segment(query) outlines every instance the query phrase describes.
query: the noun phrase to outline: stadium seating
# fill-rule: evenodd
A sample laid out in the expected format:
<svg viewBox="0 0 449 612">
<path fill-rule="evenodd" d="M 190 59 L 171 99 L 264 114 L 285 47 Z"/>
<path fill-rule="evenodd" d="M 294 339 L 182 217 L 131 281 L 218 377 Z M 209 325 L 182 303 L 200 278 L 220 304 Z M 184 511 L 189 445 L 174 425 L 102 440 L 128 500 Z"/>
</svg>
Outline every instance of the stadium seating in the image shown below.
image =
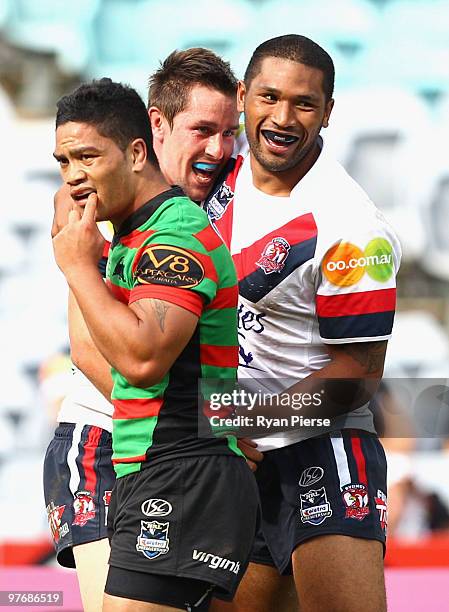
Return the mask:
<svg viewBox="0 0 449 612">
<path fill-rule="evenodd" d="M 37 3 L 33 0 L 15 0 L 12 4 L 12 8 L 5 33 L 8 41 L 21 49 L 44 53 L 54 53 L 61 70 L 70 74 L 81 72 L 87 64 L 90 54 L 92 26 L 93 20 L 100 4 L 100 0 L 79 0 L 67 3 L 56 0 L 41 0 Z"/>
<path fill-rule="evenodd" d="M 416 259 L 422 254 L 425 242 L 424 229 L 422 223 L 420 205 L 422 199 L 428 192 L 428 180 L 422 170 L 422 153 L 429 145 L 432 133 L 432 121 L 426 104 L 416 96 L 398 88 L 370 88 L 366 87 L 338 93 L 329 128 L 324 134 L 329 145 L 354 179 L 358 181 L 379 208 L 384 212 L 399 234 L 403 247 L 404 260 Z"/>
</svg>

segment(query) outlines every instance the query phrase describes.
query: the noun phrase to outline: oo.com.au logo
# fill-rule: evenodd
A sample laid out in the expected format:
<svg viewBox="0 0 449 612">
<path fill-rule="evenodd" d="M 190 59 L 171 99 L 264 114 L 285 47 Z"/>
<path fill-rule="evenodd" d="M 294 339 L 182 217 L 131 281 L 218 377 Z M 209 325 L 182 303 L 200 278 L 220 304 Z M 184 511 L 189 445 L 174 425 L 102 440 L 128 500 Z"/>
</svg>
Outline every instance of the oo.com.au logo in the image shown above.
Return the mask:
<svg viewBox="0 0 449 612">
<path fill-rule="evenodd" d="M 387 239 L 378 237 L 373 239 L 368 243 L 363 251 L 357 246 L 348 242 L 342 242 L 329 249 L 324 258 L 322 264 L 323 272 L 327 279 L 332 283 L 339 286 L 350 286 L 356 284 L 366 272 L 373 280 L 380 282 L 385 282 L 390 279 L 393 273 L 393 256 L 392 247 L 390 243 Z"/>
</svg>

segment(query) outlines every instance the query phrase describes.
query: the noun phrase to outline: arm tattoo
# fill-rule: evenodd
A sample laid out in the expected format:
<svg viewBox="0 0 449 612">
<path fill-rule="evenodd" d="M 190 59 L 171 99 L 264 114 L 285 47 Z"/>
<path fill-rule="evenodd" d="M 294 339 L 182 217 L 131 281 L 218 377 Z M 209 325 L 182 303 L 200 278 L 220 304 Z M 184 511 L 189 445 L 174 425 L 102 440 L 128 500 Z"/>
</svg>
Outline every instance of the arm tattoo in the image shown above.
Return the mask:
<svg viewBox="0 0 449 612">
<path fill-rule="evenodd" d="M 154 299 L 150 299 L 151 304 L 154 312 L 158 321 L 161 332 L 164 332 L 165 328 L 165 322 L 166 314 L 170 306 L 160 300 Z"/>
<path fill-rule="evenodd" d="M 381 341 L 377 342 L 345 344 L 341 345 L 341 348 L 356 361 L 366 369 L 366 374 L 374 374 L 383 368 L 385 353 L 385 346 L 386 342 Z"/>
</svg>

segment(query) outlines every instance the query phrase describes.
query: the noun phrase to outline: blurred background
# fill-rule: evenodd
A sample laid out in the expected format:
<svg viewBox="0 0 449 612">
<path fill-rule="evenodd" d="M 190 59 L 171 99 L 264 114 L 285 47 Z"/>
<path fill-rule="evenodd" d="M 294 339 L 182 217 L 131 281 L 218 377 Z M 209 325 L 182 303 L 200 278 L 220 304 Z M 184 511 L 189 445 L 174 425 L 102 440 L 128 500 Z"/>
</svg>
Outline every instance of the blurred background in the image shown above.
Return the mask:
<svg viewBox="0 0 449 612">
<path fill-rule="evenodd" d="M 76 0 L 0 0 L 0 130 L 3 153 L 0 238 L 3 254 L 0 264 L 0 335 L 2 339 L 0 417 L 0 572 L 10 583 L 30 570 L 55 567 L 42 490 L 42 463 L 46 447 L 52 435 L 58 406 L 68 387 L 69 367 L 65 284 L 53 261 L 50 234 L 53 194 L 59 184 L 58 164 L 52 159 L 55 100 L 85 80 L 105 76 L 132 84 L 146 101 L 147 78 L 172 50 L 204 45 L 229 60 L 240 78 L 253 51 L 261 41 L 286 33 L 301 33 L 317 41 L 332 55 L 336 68 L 335 106 L 330 127 L 323 133 L 327 144 L 392 223 L 403 244 L 403 261 L 398 281 L 398 307 L 393 338 L 389 345 L 384 385 L 378 401 L 383 410 L 378 420 L 390 464 L 388 580 L 390 610 L 449 610 L 449 394 L 445 386 L 449 377 L 449 128 L 449 0 L 191 0 Z M 75 591 L 72 610 L 81 605 Z M 419 587 L 421 578 L 434 587 Z M 74 589 L 73 573 L 67 579 Z"/>
</svg>

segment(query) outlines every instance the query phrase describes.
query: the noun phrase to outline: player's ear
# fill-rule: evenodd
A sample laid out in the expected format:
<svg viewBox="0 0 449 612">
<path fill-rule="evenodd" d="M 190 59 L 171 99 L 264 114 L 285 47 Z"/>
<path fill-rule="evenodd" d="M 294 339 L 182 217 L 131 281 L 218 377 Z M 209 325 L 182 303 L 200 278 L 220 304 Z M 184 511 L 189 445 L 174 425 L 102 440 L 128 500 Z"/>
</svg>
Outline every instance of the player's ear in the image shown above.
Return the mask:
<svg viewBox="0 0 449 612">
<path fill-rule="evenodd" d="M 148 110 L 149 119 L 154 139 L 162 143 L 164 137 L 165 129 L 165 124 L 166 122 L 160 110 L 155 106 L 151 106 Z"/>
<path fill-rule="evenodd" d="M 245 112 L 244 111 L 244 103 L 245 99 L 246 89 L 245 85 L 243 81 L 239 81 L 238 83 L 237 98 L 237 109 L 239 113 Z"/>
<path fill-rule="evenodd" d="M 142 171 L 147 161 L 147 147 L 145 141 L 142 138 L 136 139 L 130 143 L 130 150 L 132 163 L 134 171 L 138 172 Z"/>
<path fill-rule="evenodd" d="M 325 108 L 325 112 L 322 124 L 322 127 L 327 128 L 329 124 L 329 120 L 334 104 L 334 99 L 330 99 L 326 104 Z"/>
</svg>

